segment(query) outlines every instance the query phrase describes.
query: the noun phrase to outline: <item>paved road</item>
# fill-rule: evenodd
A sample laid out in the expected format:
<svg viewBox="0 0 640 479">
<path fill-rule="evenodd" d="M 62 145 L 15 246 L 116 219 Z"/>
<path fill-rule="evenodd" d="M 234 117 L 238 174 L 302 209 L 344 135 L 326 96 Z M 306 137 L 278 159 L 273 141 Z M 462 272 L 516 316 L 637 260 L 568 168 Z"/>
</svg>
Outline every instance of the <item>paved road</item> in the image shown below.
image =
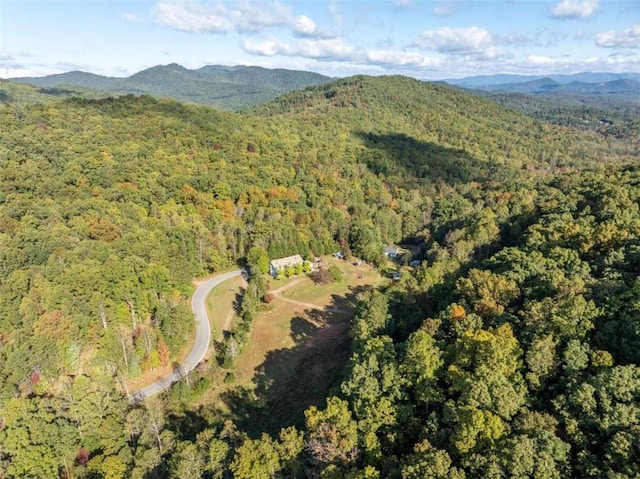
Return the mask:
<svg viewBox="0 0 640 479">
<path fill-rule="evenodd" d="M 206 299 L 212 289 L 227 280 L 240 275 L 242 270 L 234 270 L 229 272 L 218 275 L 201 283 L 197 288 L 192 298 L 192 309 L 196 317 L 196 334 L 193 346 L 186 358 L 175 368 L 173 372 L 165 376 L 148 386 L 138 391 L 131 394 L 131 399 L 135 402 L 141 401 L 166 389 L 179 380 L 187 373 L 194 369 L 204 358 L 206 354 L 211 341 L 211 328 L 205 305 Z"/>
</svg>

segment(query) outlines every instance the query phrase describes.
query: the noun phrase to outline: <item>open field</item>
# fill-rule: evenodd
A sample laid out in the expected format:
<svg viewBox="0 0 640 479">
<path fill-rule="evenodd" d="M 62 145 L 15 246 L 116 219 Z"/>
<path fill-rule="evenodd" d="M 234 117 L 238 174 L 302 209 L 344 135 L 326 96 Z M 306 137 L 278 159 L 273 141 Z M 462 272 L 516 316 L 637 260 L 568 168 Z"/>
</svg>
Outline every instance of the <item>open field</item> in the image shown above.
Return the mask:
<svg viewBox="0 0 640 479">
<path fill-rule="evenodd" d="M 235 303 L 240 301 L 241 288 L 246 284 L 242 277 L 235 277 L 214 288 L 211 293 L 207 298 L 206 305 L 208 315 L 210 319 L 212 331 L 212 339 L 215 341 L 221 339 L 223 330 L 227 330 L 234 320 L 238 317 L 236 313 Z"/>
<path fill-rule="evenodd" d="M 284 296 L 298 301 L 322 305 L 327 305 L 333 302 L 332 306 L 336 308 L 349 307 L 346 302 L 349 298 L 349 292 L 358 287 L 371 285 L 379 281 L 379 274 L 374 268 L 368 265 L 354 266 L 351 262 L 335 259 L 331 257 L 323 257 L 323 267 L 328 268 L 330 264 L 335 264 L 343 271 L 344 277 L 344 281 L 320 286 L 315 286 L 314 282 L 307 276 L 300 277 L 300 286 L 295 288 L 290 289 L 286 288 L 280 293 Z M 271 280 L 271 290 L 281 288 L 280 284 L 289 280 L 279 281 Z"/>
<path fill-rule="evenodd" d="M 265 431 L 276 432 L 282 427 L 303 422 L 303 411 L 311 405 L 320 405 L 331 388 L 339 384 L 342 372 L 350 354 L 348 332 L 357 294 L 377 283 L 381 279 L 374 269 L 365 265 L 357 267 L 347 262 L 328 258 L 338 264 L 345 276 L 343 282 L 316 286 L 307 275 L 277 281 L 270 279 L 269 289 L 276 297 L 253 321 L 249 341 L 230 371 L 236 379 L 232 384 L 221 383 L 203 395 L 198 402 L 211 405 L 216 409 L 231 414 L 246 431 L 253 435 Z M 240 292 L 240 281 L 233 283 L 226 283 L 213 292 L 210 300 L 214 310 L 211 317 L 217 331 L 224 318 L 233 313 L 232 305 L 236 294 Z"/>
</svg>

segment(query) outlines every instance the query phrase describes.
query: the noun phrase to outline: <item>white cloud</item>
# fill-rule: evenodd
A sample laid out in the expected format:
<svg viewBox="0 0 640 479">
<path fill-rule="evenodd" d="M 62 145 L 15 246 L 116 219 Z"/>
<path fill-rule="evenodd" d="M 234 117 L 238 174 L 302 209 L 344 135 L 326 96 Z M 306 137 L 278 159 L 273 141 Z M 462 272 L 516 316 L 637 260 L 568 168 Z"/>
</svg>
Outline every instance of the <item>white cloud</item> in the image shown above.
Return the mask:
<svg viewBox="0 0 640 479">
<path fill-rule="evenodd" d="M 494 44 L 494 40 L 492 36 L 488 31 L 474 26 L 475 27 L 455 29 L 446 27 L 442 27 L 436 30 L 431 30 L 425 31 L 414 41 L 414 45 L 425 50 L 436 51 L 442 53 L 463 54 L 475 52 L 480 52 Z"/>
<path fill-rule="evenodd" d="M 563 0 L 555 5 L 552 10 L 552 15 L 557 18 L 569 19 L 570 18 L 588 18 L 592 16 L 599 7 L 599 0 Z"/>
<path fill-rule="evenodd" d="M 530 55 L 523 58 L 517 59 L 509 63 L 509 70 L 516 72 L 545 74 L 554 73 L 574 73 L 588 71 L 637 71 L 640 66 L 640 57 L 611 56 L 606 58 L 590 56 L 580 57 L 571 57 L 565 56 L 559 57 L 555 57 L 543 55 Z"/>
<path fill-rule="evenodd" d="M 293 25 L 295 20 L 290 8 L 277 2 L 269 4 L 263 4 L 260 2 L 238 2 L 238 9 L 231 11 L 231 17 L 238 30 L 246 32 L 256 32 L 271 27 Z"/>
<path fill-rule="evenodd" d="M 503 73 L 522 74 L 528 74 L 540 76 L 563 73 L 567 74 L 588 71 L 632 72 L 640 70 L 640 55 L 630 56 L 611 56 L 607 57 L 587 56 L 582 57 L 566 56 L 556 56 L 543 53 L 518 56 L 502 57 L 499 61 L 489 62 L 470 61 L 464 56 L 449 57 L 444 65 L 446 68 L 440 77 L 444 78 L 459 78 L 478 74 L 479 70 L 486 75 Z"/>
<path fill-rule="evenodd" d="M 242 44 L 243 50 L 247 53 L 264 56 L 272 56 L 276 55 L 291 56 L 296 56 L 324 60 L 353 60 L 358 56 L 355 48 L 347 44 L 341 39 L 304 39 L 294 43 L 290 43 L 275 39 L 271 39 L 259 42 L 254 42 L 245 38 Z"/>
<path fill-rule="evenodd" d="M 398 50 L 375 50 L 367 53 L 366 57 L 367 63 L 388 67 L 404 67 L 408 66 L 419 67 L 433 67 L 441 65 L 441 61 L 437 59 L 426 57 L 418 53 Z"/>
<path fill-rule="evenodd" d="M 480 61 L 484 62 L 493 61 L 500 59 L 506 58 L 508 55 L 502 50 L 494 47 L 490 47 L 485 49 L 465 56 L 465 59 L 469 61 Z"/>
<path fill-rule="evenodd" d="M 263 56 L 289 55 L 290 49 L 289 45 L 282 42 L 276 39 L 271 39 L 258 42 L 254 42 L 250 40 L 244 40 L 242 46 L 243 50 L 247 53 Z"/>
<path fill-rule="evenodd" d="M 36 77 L 73 71 L 91 71 L 97 73 L 96 69 L 88 65 L 67 61 L 63 61 L 51 63 L 32 58 L 29 53 L 0 51 L 0 78 L 32 77 Z"/>
<path fill-rule="evenodd" d="M 157 23 L 179 30 L 195 33 L 221 33 L 229 31 L 233 29 L 234 25 L 229 19 L 230 13 L 222 3 L 217 4 L 210 7 L 193 2 L 161 2 L 155 6 L 154 16 Z"/>
<path fill-rule="evenodd" d="M 199 0 L 188 0 L 184 1 L 168 0 L 157 3 L 154 10 L 154 18 L 157 23 L 179 30 L 194 33 L 226 33 L 231 32 L 254 33 L 277 27 L 289 27 L 295 36 L 306 38 L 331 38 L 335 35 L 318 27 L 314 21 L 306 15 L 294 16 L 289 6 L 277 2 L 269 3 L 237 0 L 235 4 L 225 3 L 219 0 L 214 3 L 204 3 Z"/>
<path fill-rule="evenodd" d="M 334 38 L 336 35 L 319 28 L 314 21 L 305 15 L 299 15 L 293 22 L 293 32 L 296 37 L 303 38 L 312 38 L 325 39 Z"/>
<path fill-rule="evenodd" d="M 343 40 L 338 38 L 339 39 L 319 40 L 307 40 L 300 42 L 297 50 L 301 56 L 309 58 L 325 58 L 345 60 L 350 60 L 354 58 L 356 54 L 356 49 L 352 46 L 346 44 Z"/>
<path fill-rule="evenodd" d="M 305 15 L 301 15 L 296 18 L 294 25 L 294 31 L 298 34 L 306 36 L 312 36 L 316 34 L 318 29 L 317 25 L 310 18 Z"/>
<path fill-rule="evenodd" d="M 555 66 L 563 62 L 563 61 L 546 56 L 540 55 L 531 55 L 526 58 L 526 62 L 529 66 L 534 67 L 544 67 Z"/>
<path fill-rule="evenodd" d="M 628 48 L 640 48 L 640 23 L 639 23 L 631 26 L 631 27 L 620 32 L 610 31 L 601 33 L 596 35 L 596 44 L 599 46 L 609 48 L 619 47 Z"/>
<path fill-rule="evenodd" d="M 137 18 L 135 14 L 124 12 L 122 15 L 123 19 L 127 22 L 132 22 L 136 21 Z"/>
</svg>

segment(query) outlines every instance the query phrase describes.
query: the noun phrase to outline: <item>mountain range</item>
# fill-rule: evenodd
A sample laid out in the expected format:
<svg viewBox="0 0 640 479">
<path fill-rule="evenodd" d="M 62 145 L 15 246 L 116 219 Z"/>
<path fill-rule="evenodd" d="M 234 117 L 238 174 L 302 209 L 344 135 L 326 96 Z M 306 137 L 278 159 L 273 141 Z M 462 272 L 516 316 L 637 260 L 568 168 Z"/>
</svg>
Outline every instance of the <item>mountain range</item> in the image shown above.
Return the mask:
<svg viewBox="0 0 640 479">
<path fill-rule="evenodd" d="M 14 78 L 10 81 L 36 86 L 42 88 L 73 89 L 77 87 L 100 91 L 110 94 L 147 94 L 152 96 L 172 98 L 184 102 L 208 105 L 227 110 L 237 109 L 245 106 L 263 103 L 289 91 L 330 81 L 331 78 L 317 73 L 282 69 L 268 69 L 255 66 L 233 66 L 207 65 L 194 71 L 177 64 L 154 66 L 125 78 L 109 77 L 80 71 L 76 71 L 39 77 L 30 77 Z"/>
<path fill-rule="evenodd" d="M 55 96 L 76 94 L 85 97 L 96 97 L 98 91 L 102 95 L 145 94 L 157 97 L 166 97 L 189 103 L 202 104 L 226 110 L 236 110 L 250 106 L 265 103 L 287 92 L 329 82 L 333 78 L 312 72 L 281 69 L 270 69 L 254 66 L 238 66 L 206 65 L 198 69 L 189 69 L 174 63 L 151 67 L 125 78 L 103 76 L 80 71 L 75 71 L 41 77 L 29 77 L 15 78 L 10 81 L 34 86 L 41 89 L 34 92 Z M 543 97 L 570 99 L 586 103 L 592 101 L 600 103 L 608 101 L 638 103 L 640 96 L 640 73 L 602 73 L 584 72 L 570 75 L 551 75 L 544 77 L 505 74 L 445 80 L 446 83 L 462 88 L 502 94 L 522 94 Z M 12 96 L 0 87 L 0 102 Z"/>
<path fill-rule="evenodd" d="M 484 89 L 501 88 L 511 84 L 521 84 L 539 80 L 542 78 L 546 78 L 560 84 L 567 84 L 575 82 L 588 83 L 605 83 L 614 81 L 627 79 L 640 81 L 640 73 L 625 72 L 621 73 L 591 72 L 580 72 L 582 73 L 568 74 L 547 75 L 542 77 L 538 75 L 519 75 L 511 74 L 479 75 L 456 79 L 448 79 L 444 82 L 454 85 L 467 88 L 480 89 Z"/>
<path fill-rule="evenodd" d="M 606 82 L 590 83 L 575 81 L 568 83 L 561 83 L 550 78 L 547 77 L 520 83 L 511 83 L 488 86 L 481 89 L 493 93 L 515 93 L 538 96 L 572 98 L 591 98 L 595 100 L 608 99 L 616 99 L 624 101 L 631 101 L 637 104 L 640 99 L 640 82 L 630 79 L 619 79 Z"/>
</svg>

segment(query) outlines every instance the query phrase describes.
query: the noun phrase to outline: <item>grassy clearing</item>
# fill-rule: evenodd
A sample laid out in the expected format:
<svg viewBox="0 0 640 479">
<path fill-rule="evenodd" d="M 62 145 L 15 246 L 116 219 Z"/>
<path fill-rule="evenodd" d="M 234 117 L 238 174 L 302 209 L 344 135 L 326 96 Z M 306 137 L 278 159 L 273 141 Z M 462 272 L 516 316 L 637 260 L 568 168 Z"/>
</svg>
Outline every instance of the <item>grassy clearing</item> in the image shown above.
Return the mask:
<svg viewBox="0 0 640 479">
<path fill-rule="evenodd" d="M 224 370 L 213 371 L 217 385 L 200 398 L 199 403 L 211 405 L 222 413 L 230 414 L 250 435 L 258 435 L 262 432 L 277 432 L 281 427 L 302 424 L 304 410 L 312 405 L 321 405 L 332 387 L 337 386 L 350 353 L 348 332 L 357 294 L 381 280 L 376 271 L 367 266 L 356 266 L 344 261 L 334 260 L 345 274 L 344 282 L 317 286 L 307 275 L 278 281 L 270 279 L 270 292 L 285 287 L 253 322 L 249 341 L 231 371 L 236 379 L 232 384 L 223 384 Z M 225 282 L 209 299 L 212 309 L 212 322 L 220 325 L 220 317 L 226 317 L 224 308 L 230 308 L 240 290 L 240 283 Z M 315 308 L 283 301 L 278 295 L 305 303 L 313 304 Z"/>
<path fill-rule="evenodd" d="M 240 301 L 241 288 L 244 284 L 244 280 L 240 277 L 235 277 L 214 288 L 207 298 L 206 303 L 207 314 L 210 320 L 212 331 L 212 339 L 217 340 L 221 335 L 223 330 L 228 329 L 229 325 L 238 318 L 236 311 L 236 303 Z"/>
<path fill-rule="evenodd" d="M 306 275 L 300 278 L 301 286 L 290 289 L 285 289 L 281 294 L 286 297 L 300 301 L 326 306 L 333 302 L 335 307 L 349 307 L 343 303 L 349 296 L 349 292 L 355 288 L 362 287 L 366 287 L 377 283 L 380 279 L 378 272 L 372 267 L 368 265 L 355 266 L 351 262 L 342 260 L 335 259 L 330 257 L 323 257 L 323 267 L 327 268 L 332 264 L 337 265 L 343 273 L 344 277 L 343 281 L 320 286 L 316 286 L 312 279 Z M 279 287 L 275 285 L 272 289 Z"/>
</svg>

